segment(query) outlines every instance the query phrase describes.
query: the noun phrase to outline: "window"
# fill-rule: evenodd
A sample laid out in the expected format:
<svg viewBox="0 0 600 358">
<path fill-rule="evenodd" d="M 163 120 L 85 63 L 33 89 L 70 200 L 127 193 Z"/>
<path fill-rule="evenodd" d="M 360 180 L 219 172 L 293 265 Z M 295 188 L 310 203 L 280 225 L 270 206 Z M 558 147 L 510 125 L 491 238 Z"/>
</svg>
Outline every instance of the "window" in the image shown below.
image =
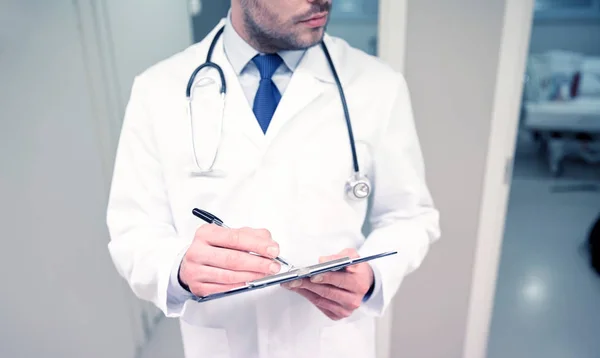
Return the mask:
<svg viewBox="0 0 600 358">
<path fill-rule="evenodd" d="M 565 9 L 588 9 L 593 7 L 595 0 L 536 0 L 535 5 L 536 9 L 542 10 Z"/>
<path fill-rule="evenodd" d="M 538 19 L 596 19 L 600 20 L 600 0 L 535 0 L 535 17 Z"/>
<path fill-rule="evenodd" d="M 379 0 L 333 0 L 332 14 L 331 18 L 334 19 L 345 20 L 343 19 L 352 20 L 359 20 L 376 21 L 378 17 L 378 10 Z"/>
</svg>

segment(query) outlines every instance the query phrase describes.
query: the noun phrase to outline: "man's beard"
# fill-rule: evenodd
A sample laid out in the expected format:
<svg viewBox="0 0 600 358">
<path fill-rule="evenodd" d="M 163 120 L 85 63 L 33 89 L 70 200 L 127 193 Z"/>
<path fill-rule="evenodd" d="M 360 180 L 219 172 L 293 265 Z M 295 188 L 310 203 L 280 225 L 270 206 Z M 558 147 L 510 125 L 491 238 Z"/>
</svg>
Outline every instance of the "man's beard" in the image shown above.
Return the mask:
<svg viewBox="0 0 600 358">
<path fill-rule="evenodd" d="M 310 42 L 299 40 L 299 36 L 291 31 L 286 31 L 285 27 L 276 23 L 277 19 L 274 15 L 269 13 L 260 3 L 255 0 L 242 0 L 242 4 L 245 30 L 252 42 L 261 51 L 272 53 L 284 50 L 303 50 L 320 43 L 324 34 L 323 29 L 315 29 L 313 30 L 321 32 L 321 36 L 317 39 Z M 307 18 L 317 13 L 329 11 L 331 7 L 330 3 L 325 2 L 320 4 L 314 4 L 310 12 L 302 16 L 300 19 Z M 263 26 L 259 23 L 260 19 L 262 23 L 272 23 L 273 27 L 280 26 L 283 31 Z"/>
</svg>

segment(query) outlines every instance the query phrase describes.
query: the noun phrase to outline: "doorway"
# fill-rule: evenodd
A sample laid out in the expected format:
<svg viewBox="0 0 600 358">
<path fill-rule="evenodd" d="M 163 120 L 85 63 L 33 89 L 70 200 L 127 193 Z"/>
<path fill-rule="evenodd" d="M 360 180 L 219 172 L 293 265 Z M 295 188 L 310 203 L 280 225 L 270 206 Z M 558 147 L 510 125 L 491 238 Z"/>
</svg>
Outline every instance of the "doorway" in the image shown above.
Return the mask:
<svg viewBox="0 0 600 358">
<path fill-rule="evenodd" d="M 600 311 L 596 308 L 600 298 L 600 277 L 590 268 L 590 257 L 586 245 L 591 227 L 600 215 L 600 152 L 597 148 L 600 138 L 600 88 L 595 90 L 593 79 L 600 74 L 600 2 L 595 0 L 563 1 L 536 0 L 524 81 L 524 86 L 505 224 L 487 352 L 489 358 L 519 357 L 538 358 L 556 357 L 585 358 L 597 357 L 600 349 L 597 333 L 600 329 Z M 582 86 L 582 78 L 588 81 Z"/>
</svg>

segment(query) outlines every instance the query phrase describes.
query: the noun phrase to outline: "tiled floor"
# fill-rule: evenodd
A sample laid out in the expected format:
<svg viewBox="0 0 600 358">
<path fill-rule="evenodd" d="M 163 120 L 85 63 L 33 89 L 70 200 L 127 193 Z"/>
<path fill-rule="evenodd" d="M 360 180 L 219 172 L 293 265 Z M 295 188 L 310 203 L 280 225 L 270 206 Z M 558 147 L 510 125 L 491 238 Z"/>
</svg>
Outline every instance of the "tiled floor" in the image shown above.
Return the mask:
<svg viewBox="0 0 600 358">
<path fill-rule="evenodd" d="M 576 163 L 566 163 L 564 177 L 557 179 L 549 178 L 544 165 L 535 161 L 530 154 L 517 158 L 506 221 L 505 234 L 497 284 L 496 297 L 488 348 L 488 358 L 600 358 L 600 278 L 590 270 L 585 251 L 581 249 L 591 225 L 600 213 L 600 176 L 595 176 L 598 169 Z M 565 192 L 556 189 L 572 189 Z"/>
<path fill-rule="evenodd" d="M 600 352 L 600 278 L 591 272 L 581 247 L 591 223 L 600 213 L 600 182 L 589 181 L 596 177 L 596 170 L 577 163 L 566 163 L 564 177 L 559 179 L 549 178 L 546 168 L 534 154 L 520 147 L 516 162 L 507 218 L 489 343 L 488 358 L 599 358 Z M 154 334 L 154 338 L 146 348 L 141 358 L 183 358 L 177 320 L 163 320 Z M 579 190 L 556 191 L 562 188 Z"/>
<path fill-rule="evenodd" d="M 488 358 L 600 358 L 600 308 L 600 278 L 590 270 L 587 257 L 581 248 L 591 224 L 600 213 L 600 192 L 580 192 L 552 193 L 550 190 L 554 182 L 529 179 L 515 179 L 510 199 L 498 279 L 495 305 L 489 342 Z"/>
</svg>

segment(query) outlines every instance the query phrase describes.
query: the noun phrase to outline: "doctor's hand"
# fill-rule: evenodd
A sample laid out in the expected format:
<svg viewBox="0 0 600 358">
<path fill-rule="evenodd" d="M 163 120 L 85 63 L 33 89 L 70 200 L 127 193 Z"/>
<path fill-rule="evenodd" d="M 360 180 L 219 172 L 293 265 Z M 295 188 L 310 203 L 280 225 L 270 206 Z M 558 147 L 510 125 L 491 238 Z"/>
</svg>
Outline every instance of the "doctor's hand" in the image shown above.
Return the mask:
<svg viewBox="0 0 600 358">
<path fill-rule="evenodd" d="M 229 290 L 243 285 L 248 281 L 262 278 L 280 271 L 280 264 L 270 259 L 279 256 L 279 246 L 271 237 L 270 232 L 265 229 L 254 229 L 250 228 L 230 229 L 212 225 L 204 225 L 197 229 L 194 239 L 184 256 L 179 269 L 179 279 L 182 284 L 189 287 L 189 291 L 198 296 L 204 296 Z M 265 257 L 250 254 L 252 252 Z"/>
<path fill-rule="evenodd" d="M 372 269 L 368 263 L 362 263 L 347 267 L 342 271 L 330 272 L 314 276 L 309 279 L 304 279 L 289 282 L 281 285 L 284 287 L 298 293 L 307 299 L 329 318 L 333 320 L 339 320 L 350 316 L 355 310 L 359 308 L 365 295 L 369 290 L 374 281 L 374 275 Z M 359 254 L 353 249 L 346 249 L 336 255 L 320 258 L 319 263 L 344 257 L 357 258 Z"/>
</svg>

